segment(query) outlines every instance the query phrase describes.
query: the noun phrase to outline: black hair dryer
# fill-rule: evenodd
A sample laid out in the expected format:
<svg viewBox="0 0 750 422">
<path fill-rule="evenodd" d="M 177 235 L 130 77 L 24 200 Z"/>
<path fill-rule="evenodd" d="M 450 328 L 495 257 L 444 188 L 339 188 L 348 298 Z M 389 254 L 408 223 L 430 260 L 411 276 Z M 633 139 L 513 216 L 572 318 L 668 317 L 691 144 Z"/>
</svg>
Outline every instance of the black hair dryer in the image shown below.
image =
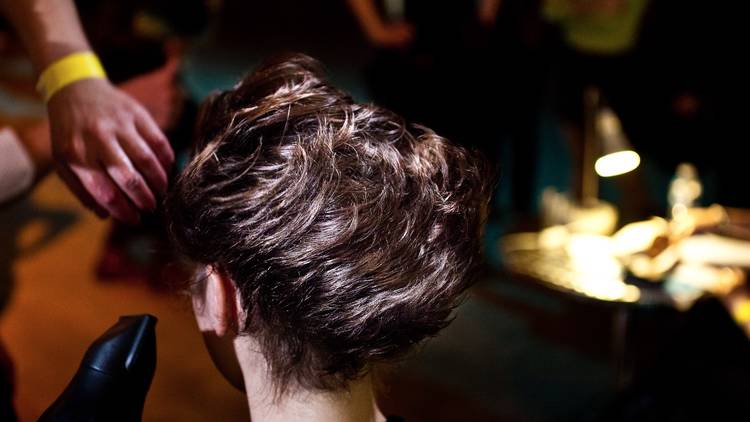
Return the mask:
<svg viewBox="0 0 750 422">
<path fill-rule="evenodd" d="M 158 319 L 151 315 L 121 316 L 119 321 L 95 341 L 88 349 L 77 372 L 67 387 L 59 397 L 39 418 L 39 422 L 101 422 L 105 421 L 124 422 L 136 422 L 141 421 L 145 399 L 155 371 L 156 361 L 156 347 L 155 326 Z"/>
</svg>

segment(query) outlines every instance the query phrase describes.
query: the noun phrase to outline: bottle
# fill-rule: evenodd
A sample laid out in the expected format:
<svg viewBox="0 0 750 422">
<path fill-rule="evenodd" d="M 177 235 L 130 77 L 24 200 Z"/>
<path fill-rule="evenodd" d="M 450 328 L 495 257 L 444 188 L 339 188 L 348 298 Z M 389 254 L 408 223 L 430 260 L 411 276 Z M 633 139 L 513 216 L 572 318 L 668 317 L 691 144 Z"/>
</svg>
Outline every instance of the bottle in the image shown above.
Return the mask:
<svg viewBox="0 0 750 422">
<path fill-rule="evenodd" d="M 697 205 L 697 201 L 700 197 L 703 189 L 696 169 L 692 164 L 686 163 L 681 163 L 677 168 L 675 175 L 671 181 L 668 194 L 669 215 L 674 221 L 686 216 L 689 209 Z"/>
</svg>

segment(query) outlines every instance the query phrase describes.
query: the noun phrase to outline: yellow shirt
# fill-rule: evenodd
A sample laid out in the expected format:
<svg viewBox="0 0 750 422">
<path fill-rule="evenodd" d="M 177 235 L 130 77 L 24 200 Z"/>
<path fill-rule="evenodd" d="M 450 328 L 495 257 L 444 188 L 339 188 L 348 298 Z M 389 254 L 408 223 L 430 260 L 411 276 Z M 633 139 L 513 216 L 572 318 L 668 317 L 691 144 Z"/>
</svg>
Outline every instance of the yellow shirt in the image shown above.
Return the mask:
<svg viewBox="0 0 750 422">
<path fill-rule="evenodd" d="M 602 55 L 613 55 L 626 52 L 634 46 L 637 39 L 641 21 L 648 4 L 648 0 L 545 0 L 543 6 L 543 14 L 544 18 L 561 26 L 565 39 L 569 46 L 581 52 Z"/>
</svg>

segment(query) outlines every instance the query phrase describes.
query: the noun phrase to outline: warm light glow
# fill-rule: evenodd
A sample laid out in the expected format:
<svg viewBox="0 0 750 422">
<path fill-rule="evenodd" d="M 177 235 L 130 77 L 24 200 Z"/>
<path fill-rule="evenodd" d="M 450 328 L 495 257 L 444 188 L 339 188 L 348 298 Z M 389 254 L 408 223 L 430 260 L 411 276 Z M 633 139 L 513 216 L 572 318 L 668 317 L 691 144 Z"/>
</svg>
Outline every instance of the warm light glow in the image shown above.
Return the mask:
<svg viewBox="0 0 750 422">
<path fill-rule="evenodd" d="M 613 235 L 613 252 L 616 257 L 628 257 L 632 255 L 644 252 L 651 248 L 658 237 L 663 236 L 667 236 L 669 228 L 668 221 L 658 217 L 654 217 L 649 220 L 637 222 L 626 225 Z"/>
<path fill-rule="evenodd" d="M 570 233 L 563 227 L 547 228 L 541 233 L 526 233 L 507 235 L 502 240 L 504 264 L 513 271 L 533 277 L 544 282 L 550 287 L 569 292 L 573 291 L 580 295 L 600 300 L 616 302 L 638 302 L 641 297 L 641 291 L 639 287 L 625 283 L 625 271 L 623 266 L 612 254 L 614 245 L 611 239 L 606 236 L 576 233 Z M 532 235 L 537 235 L 537 248 L 529 249 Z"/>
<path fill-rule="evenodd" d="M 608 177 L 617 176 L 631 171 L 637 168 L 640 163 L 640 156 L 634 151 L 627 150 L 613 153 L 600 157 L 595 164 L 595 169 L 597 174 L 602 177 Z"/>
</svg>

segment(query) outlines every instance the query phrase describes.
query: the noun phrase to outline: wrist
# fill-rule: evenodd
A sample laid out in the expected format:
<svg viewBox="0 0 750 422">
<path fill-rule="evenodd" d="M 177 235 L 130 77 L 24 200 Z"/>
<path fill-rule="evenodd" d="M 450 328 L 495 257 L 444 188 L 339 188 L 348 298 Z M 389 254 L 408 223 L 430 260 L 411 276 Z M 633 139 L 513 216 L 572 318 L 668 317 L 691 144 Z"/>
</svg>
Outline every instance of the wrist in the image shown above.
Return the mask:
<svg viewBox="0 0 750 422">
<path fill-rule="evenodd" d="M 59 91 L 68 86 L 83 80 L 94 79 L 106 80 L 107 76 L 98 58 L 93 52 L 87 50 L 85 51 L 78 51 L 62 56 L 48 65 L 41 73 L 36 87 L 38 92 L 42 95 L 46 104 Z"/>
</svg>

